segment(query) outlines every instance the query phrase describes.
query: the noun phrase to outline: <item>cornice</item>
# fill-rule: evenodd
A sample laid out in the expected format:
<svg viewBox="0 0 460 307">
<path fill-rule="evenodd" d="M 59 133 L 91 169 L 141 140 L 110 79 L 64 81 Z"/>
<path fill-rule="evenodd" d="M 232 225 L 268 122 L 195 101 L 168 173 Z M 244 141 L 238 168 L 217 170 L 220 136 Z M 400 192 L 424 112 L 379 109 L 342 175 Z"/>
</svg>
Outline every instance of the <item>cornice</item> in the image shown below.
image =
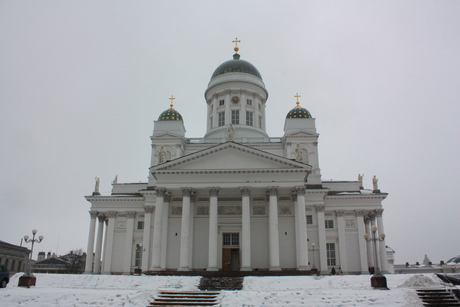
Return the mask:
<svg viewBox="0 0 460 307">
<path fill-rule="evenodd" d="M 255 170 L 200 170 L 161 170 L 153 171 L 157 174 L 233 174 L 242 173 L 240 174 L 249 173 L 309 173 L 309 170 L 305 169 L 278 169 L 268 170 L 259 169 Z"/>
<path fill-rule="evenodd" d="M 336 201 L 346 199 L 381 199 L 381 200 L 385 199 L 388 195 L 387 193 L 380 193 L 382 194 L 377 194 L 373 195 L 369 194 L 360 195 L 356 194 L 350 194 L 346 195 L 340 194 L 341 195 L 334 194 L 330 195 L 332 194 L 327 195 L 326 198 L 328 200 L 332 200 Z"/>
<path fill-rule="evenodd" d="M 110 196 L 96 196 L 98 197 L 91 196 L 87 196 L 85 197 L 88 201 L 92 202 L 105 201 L 110 201 L 115 202 L 113 201 L 122 202 L 129 202 L 136 201 L 141 202 L 145 201 L 145 198 L 141 196 L 134 197 L 130 197 Z"/>
</svg>

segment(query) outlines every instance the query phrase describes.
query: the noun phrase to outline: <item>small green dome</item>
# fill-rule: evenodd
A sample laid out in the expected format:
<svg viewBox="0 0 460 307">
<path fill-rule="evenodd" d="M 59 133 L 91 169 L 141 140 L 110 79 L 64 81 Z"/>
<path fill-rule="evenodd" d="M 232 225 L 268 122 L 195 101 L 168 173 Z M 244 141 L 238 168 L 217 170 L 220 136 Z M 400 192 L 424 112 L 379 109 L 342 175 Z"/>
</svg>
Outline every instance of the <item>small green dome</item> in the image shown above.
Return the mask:
<svg viewBox="0 0 460 307">
<path fill-rule="evenodd" d="M 297 103 L 297 106 L 292 109 L 287 115 L 286 118 L 312 118 L 312 117 L 309 111 L 306 109 L 302 107 L 301 108 L 299 103 Z"/>
<path fill-rule="evenodd" d="M 244 60 L 240 60 L 240 55 L 236 53 L 233 56 L 233 60 L 229 60 L 223 63 L 217 67 L 212 76 L 211 80 L 218 76 L 223 74 L 237 72 L 242 73 L 246 73 L 251 74 L 261 79 L 262 79 L 261 75 L 257 69 L 254 65 Z"/>
<path fill-rule="evenodd" d="M 183 121 L 183 119 L 180 113 L 171 107 L 159 115 L 158 121 L 177 120 Z"/>
</svg>

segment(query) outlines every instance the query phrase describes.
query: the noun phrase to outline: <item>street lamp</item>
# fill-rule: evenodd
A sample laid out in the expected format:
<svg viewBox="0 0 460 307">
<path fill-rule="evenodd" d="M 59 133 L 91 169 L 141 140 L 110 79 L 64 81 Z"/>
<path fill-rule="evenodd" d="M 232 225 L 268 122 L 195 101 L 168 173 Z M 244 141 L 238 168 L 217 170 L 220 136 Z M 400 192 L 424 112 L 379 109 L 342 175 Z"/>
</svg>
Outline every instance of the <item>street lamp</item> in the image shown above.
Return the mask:
<svg viewBox="0 0 460 307">
<path fill-rule="evenodd" d="M 19 279 L 19 281 L 18 286 L 22 287 L 26 287 L 30 288 L 30 286 L 35 286 L 36 282 L 36 278 L 33 274 L 31 270 L 31 264 L 32 260 L 34 243 L 36 242 L 39 243 L 44 239 L 44 236 L 40 235 L 37 240 L 35 237 L 37 230 L 35 229 L 32 230 L 33 237 L 30 239 L 28 235 L 24 235 L 24 242 L 27 243 L 32 243 L 29 261 L 27 269 L 25 273 Z"/>
<path fill-rule="evenodd" d="M 368 234 L 364 234 L 364 239 L 368 242 L 373 242 L 374 252 L 375 269 L 374 274 L 371 278 L 371 286 L 375 288 L 387 288 L 387 285 L 386 278 L 382 273 L 379 267 L 379 262 L 377 248 L 377 242 L 384 241 L 385 237 L 385 234 L 380 234 L 377 238 L 376 234 L 377 230 L 377 226 L 373 225 L 371 228 L 372 235 L 371 239 Z"/>
<path fill-rule="evenodd" d="M 314 272 L 314 271 L 318 272 L 317 271 L 315 263 L 315 252 L 319 250 L 319 248 L 315 247 L 315 243 L 312 243 L 311 246 L 312 247 L 307 249 L 312 252 L 312 262 L 313 262 L 311 271 Z"/>
</svg>

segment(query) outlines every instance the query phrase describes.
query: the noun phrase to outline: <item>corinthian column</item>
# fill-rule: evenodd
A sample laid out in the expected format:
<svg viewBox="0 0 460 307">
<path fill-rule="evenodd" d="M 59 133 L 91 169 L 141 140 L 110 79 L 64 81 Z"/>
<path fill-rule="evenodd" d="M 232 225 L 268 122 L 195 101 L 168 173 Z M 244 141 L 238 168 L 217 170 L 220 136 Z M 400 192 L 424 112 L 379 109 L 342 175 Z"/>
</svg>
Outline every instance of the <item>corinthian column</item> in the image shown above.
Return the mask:
<svg viewBox="0 0 460 307">
<path fill-rule="evenodd" d="M 124 266 L 123 275 L 131 275 L 132 253 L 133 242 L 134 222 L 135 212 L 133 211 L 128 211 L 130 212 L 126 212 L 127 216 L 126 230 L 125 245 Z"/>
<path fill-rule="evenodd" d="M 181 229 L 180 255 L 180 262 L 179 266 L 178 271 L 190 271 L 189 258 L 189 244 L 190 210 L 190 202 L 192 190 L 191 188 L 182 188 L 183 202 L 182 206 Z"/>
<path fill-rule="evenodd" d="M 241 271 L 252 271 L 251 264 L 251 248 L 250 217 L 250 187 L 242 187 L 240 189 L 242 197 L 242 253 Z"/>
<path fill-rule="evenodd" d="M 156 199 L 154 226 L 153 246 L 152 255 L 152 264 L 151 271 L 157 271 L 161 270 L 161 261 L 162 231 L 163 203 L 166 190 L 163 188 L 158 188 L 156 191 L 157 198 Z"/>
<path fill-rule="evenodd" d="M 363 238 L 365 233 L 364 211 L 362 210 L 355 210 L 356 218 L 357 218 L 358 238 L 359 253 L 360 257 L 360 262 L 361 274 L 366 274 L 368 271 L 368 264 L 366 250 L 366 242 Z"/>
<path fill-rule="evenodd" d="M 208 266 L 207 271 L 218 271 L 217 258 L 217 253 L 218 249 L 217 245 L 218 225 L 218 198 L 219 188 L 215 187 L 209 190 L 210 199 L 209 218 L 209 235 Z"/>
<path fill-rule="evenodd" d="M 93 269 L 93 253 L 94 245 L 95 231 L 97 212 L 95 211 L 90 211 L 90 227 L 88 240 L 87 255 L 85 267 L 85 274 L 91 274 Z"/>
<path fill-rule="evenodd" d="M 388 273 L 388 263 L 386 253 L 386 245 L 384 239 L 383 241 L 379 241 L 379 242 L 380 264 L 382 273 Z M 375 212 L 377 221 L 377 225 L 378 235 L 384 234 L 384 229 L 382 216 L 383 212 L 383 209 L 376 209 Z"/>
<path fill-rule="evenodd" d="M 295 203 L 296 207 L 295 214 L 295 221 L 297 224 L 296 228 L 299 235 L 296 238 L 296 248 L 298 249 L 298 253 L 297 266 L 298 270 L 307 270 L 310 268 L 308 264 L 308 260 L 307 233 L 306 216 L 305 207 L 305 194 L 306 192 L 304 187 L 296 187 L 295 192 L 297 199 Z"/>
<path fill-rule="evenodd" d="M 319 249 L 320 263 L 320 274 L 327 274 L 328 272 L 327 257 L 326 242 L 325 219 L 325 206 L 323 205 L 317 205 L 316 208 L 318 224 Z"/>
<path fill-rule="evenodd" d="M 94 263 L 94 271 L 92 271 L 96 274 L 100 274 L 101 272 L 101 265 L 102 245 L 103 235 L 104 223 L 106 219 L 107 218 L 103 215 L 99 215 L 98 218 L 99 223 L 98 228 L 96 245 L 96 249 Z"/>
<path fill-rule="evenodd" d="M 278 213 L 278 209 L 277 200 L 278 190 L 274 187 L 270 187 L 268 191 L 269 197 L 269 243 L 269 270 L 276 271 L 281 270 L 280 266 L 279 247 L 279 234 Z"/>
<path fill-rule="evenodd" d="M 143 240 L 143 245 L 142 266 L 142 271 L 148 271 L 149 267 L 150 252 L 151 232 L 151 222 L 152 218 L 153 206 L 145 206 L 144 209 L 145 216 L 144 219 Z"/>
<path fill-rule="evenodd" d="M 108 212 L 108 219 L 107 234 L 106 238 L 107 240 L 105 248 L 104 259 L 104 264 L 103 266 L 104 270 L 103 274 L 111 274 L 111 267 L 113 248 L 113 247 L 115 224 L 117 213 L 116 211 L 110 211 L 112 212 Z"/>
<path fill-rule="evenodd" d="M 336 213 L 337 219 L 337 223 L 339 242 L 339 246 L 340 264 L 341 268 L 344 273 L 348 273 L 348 269 L 347 248 L 346 242 L 345 225 L 345 221 L 344 217 L 345 213 L 343 210 L 337 210 Z"/>
</svg>

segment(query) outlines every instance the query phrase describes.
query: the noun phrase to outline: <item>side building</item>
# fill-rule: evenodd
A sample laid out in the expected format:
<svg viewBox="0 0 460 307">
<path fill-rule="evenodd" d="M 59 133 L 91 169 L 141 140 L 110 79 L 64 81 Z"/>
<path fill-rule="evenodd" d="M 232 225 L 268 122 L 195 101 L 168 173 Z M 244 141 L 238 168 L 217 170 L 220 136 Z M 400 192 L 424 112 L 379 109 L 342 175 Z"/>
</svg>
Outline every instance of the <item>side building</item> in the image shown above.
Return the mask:
<svg viewBox="0 0 460 307">
<path fill-rule="evenodd" d="M 363 237 L 373 224 L 378 227 L 378 235 L 384 232 L 382 201 L 388 196 L 378 189 L 375 176 L 372 189 L 364 189 L 361 175 L 357 181 L 322 181 L 319 164 L 318 141 L 315 120 L 307 109 L 301 107 L 298 94 L 295 106 L 286 114 L 283 137 L 268 137 L 265 111 L 268 93 L 261 75 L 255 66 L 241 59 L 236 46 L 234 57 L 216 68 L 205 92 L 207 129 L 203 138 L 186 138 L 183 116 L 174 108 L 172 96 L 170 108 L 159 115 L 151 137 L 152 150 L 148 183 L 119 183 L 115 179 L 111 195 L 100 195 L 98 179 L 93 194 L 85 197 L 91 205 L 89 237 L 85 272 L 97 274 L 131 274 L 136 270 L 156 272 L 167 270 L 190 271 L 196 270 L 219 271 L 263 271 L 298 270 L 308 272 L 314 268 L 324 275 L 334 268 L 341 268 L 344 274 L 367 274 L 370 267 L 374 266 L 374 252 L 371 245 Z M 381 241 L 378 247 L 383 272 L 388 271 L 385 241 Z"/>
<path fill-rule="evenodd" d="M 24 272 L 27 267 L 29 259 L 30 251 L 28 248 L 12 244 L 0 240 L 0 265 L 5 265 L 11 274 L 12 275 L 18 272 Z"/>
</svg>

